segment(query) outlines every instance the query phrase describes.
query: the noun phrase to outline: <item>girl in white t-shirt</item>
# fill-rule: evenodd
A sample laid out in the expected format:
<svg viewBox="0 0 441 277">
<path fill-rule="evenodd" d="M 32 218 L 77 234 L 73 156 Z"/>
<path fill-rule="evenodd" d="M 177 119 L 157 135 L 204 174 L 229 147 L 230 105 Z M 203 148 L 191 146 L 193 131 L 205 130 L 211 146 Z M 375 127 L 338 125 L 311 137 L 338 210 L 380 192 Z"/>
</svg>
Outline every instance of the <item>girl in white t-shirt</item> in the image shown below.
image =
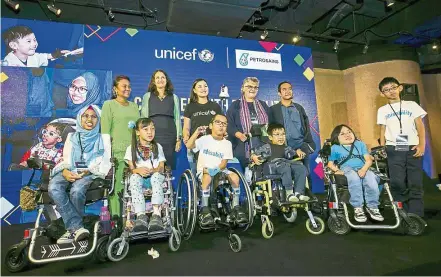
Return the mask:
<svg viewBox="0 0 441 277">
<path fill-rule="evenodd" d="M 136 123 L 129 121 L 129 126 L 133 128 L 132 139 L 132 144 L 128 147 L 124 158 L 130 169 L 132 174 L 129 181 L 130 183 L 129 188 L 131 192 L 132 204 L 137 217 L 135 224 L 134 231 L 159 231 L 163 229 L 163 225 L 161 215 L 161 206 L 164 202 L 163 185 L 165 178 L 162 174 L 164 170 L 164 164 L 166 160 L 164 154 L 162 146 L 155 141 L 155 127 L 153 121 L 147 118 L 139 118 Z M 149 223 L 146 213 L 146 205 L 143 191 L 151 186 L 152 191 L 152 196 L 151 201 L 153 208 L 153 213 Z"/>
</svg>

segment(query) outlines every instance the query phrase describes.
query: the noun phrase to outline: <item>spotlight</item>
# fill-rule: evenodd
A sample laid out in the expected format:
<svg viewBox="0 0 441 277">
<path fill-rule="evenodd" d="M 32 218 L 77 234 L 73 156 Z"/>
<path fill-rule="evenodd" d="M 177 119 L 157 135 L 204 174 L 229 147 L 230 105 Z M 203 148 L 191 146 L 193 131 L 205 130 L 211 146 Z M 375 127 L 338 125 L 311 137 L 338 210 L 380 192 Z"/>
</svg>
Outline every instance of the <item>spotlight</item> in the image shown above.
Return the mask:
<svg viewBox="0 0 441 277">
<path fill-rule="evenodd" d="M 4 0 L 5 4 L 7 5 L 11 8 L 16 11 L 19 10 L 20 6 L 20 4 L 18 2 L 10 0 Z"/>
<path fill-rule="evenodd" d="M 438 42 L 434 42 L 432 45 L 432 49 L 435 50 L 439 49 L 440 46 L 439 46 Z"/>
<path fill-rule="evenodd" d="M 49 7 L 47 8 L 57 16 L 60 16 L 61 12 L 62 12 L 61 9 L 60 9 L 56 7 L 55 6 L 54 4 L 50 4 L 46 6 Z"/>
<path fill-rule="evenodd" d="M 338 52 L 338 50 L 340 42 L 337 40 L 336 40 L 334 44 L 333 48 L 335 52 Z"/>
<path fill-rule="evenodd" d="M 301 40 L 301 37 L 298 35 L 294 35 L 293 39 L 293 43 L 295 44 Z"/>
<path fill-rule="evenodd" d="M 369 48 L 368 44 L 366 44 L 363 49 L 362 53 L 365 54 L 368 52 L 368 48 Z"/>
<path fill-rule="evenodd" d="M 386 6 L 389 7 L 390 7 L 395 4 L 395 1 L 393 0 L 386 0 L 385 3 L 386 1 Z"/>
<path fill-rule="evenodd" d="M 112 21 L 114 20 L 115 16 L 113 13 L 111 8 L 109 8 L 108 15 L 109 20 Z"/>
<path fill-rule="evenodd" d="M 266 39 L 268 35 L 268 31 L 266 30 L 264 30 L 264 31 L 261 36 L 260 35 L 261 40 L 265 40 Z"/>
</svg>

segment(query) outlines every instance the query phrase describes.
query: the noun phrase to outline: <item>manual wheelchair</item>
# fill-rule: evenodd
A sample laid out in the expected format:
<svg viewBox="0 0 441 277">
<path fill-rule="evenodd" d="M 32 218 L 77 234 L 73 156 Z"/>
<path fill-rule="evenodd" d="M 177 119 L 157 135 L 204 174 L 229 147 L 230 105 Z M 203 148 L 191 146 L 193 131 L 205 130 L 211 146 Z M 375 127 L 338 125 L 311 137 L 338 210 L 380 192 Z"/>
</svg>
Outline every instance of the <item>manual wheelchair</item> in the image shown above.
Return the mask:
<svg viewBox="0 0 441 277">
<path fill-rule="evenodd" d="M 394 201 L 390 190 L 388 172 L 386 151 L 384 146 L 372 147 L 370 155 L 374 158 L 374 162 L 370 169 L 379 178 L 380 196 L 380 203 L 379 210 L 391 209 L 393 212 L 394 221 L 388 224 L 376 223 L 369 221 L 369 215 L 367 223 L 361 224 L 354 224 L 350 219 L 350 210 L 348 209 L 349 193 L 347 180 L 344 175 L 337 175 L 330 169 L 327 166 L 331 152 L 331 145 L 330 140 L 326 140 L 323 147 L 318 153 L 322 161 L 324 172 L 324 178 L 326 190 L 326 199 L 323 204 L 323 208 L 327 217 L 328 228 L 334 233 L 340 235 L 348 234 L 351 229 L 374 230 L 382 229 L 383 230 L 393 230 L 401 227 L 405 234 L 414 235 L 414 236 L 422 234 L 427 224 L 422 218 L 415 214 L 408 213 L 404 210 L 401 202 Z"/>
<path fill-rule="evenodd" d="M 159 231 L 136 231 L 133 229 L 134 225 L 133 221 L 134 215 L 131 201 L 130 180 L 130 175 L 129 170 L 126 170 L 124 178 L 124 190 L 118 194 L 123 203 L 122 216 L 122 230 L 121 235 L 111 236 L 115 238 L 110 242 L 107 252 L 107 256 L 110 260 L 115 262 L 120 261 L 125 258 L 129 250 L 129 242 L 140 239 L 153 239 L 168 238 L 169 247 L 171 251 L 176 251 L 179 249 L 181 242 L 181 234 L 174 226 L 174 214 L 175 206 L 174 193 L 172 183 L 173 178 L 171 174 L 171 167 L 165 167 L 165 179 L 162 186 L 164 194 L 164 202 L 162 205 L 162 218 L 164 226 L 164 229 Z M 145 190 L 144 196 L 147 201 L 152 197 L 151 192 Z M 151 210 L 147 210 L 146 213 L 151 215 Z M 118 228 L 115 228 L 116 233 Z"/>
<path fill-rule="evenodd" d="M 83 258 L 92 256 L 98 261 L 106 261 L 107 257 L 107 247 L 109 240 L 111 221 L 101 221 L 98 216 L 91 218 L 89 227 L 84 221 L 85 227 L 89 229 L 91 235 L 89 239 L 76 242 L 61 244 L 55 243 L 59 236 L 48 230 L 48 226 L 41 225 L 40 222 L 46 206 L 54 204 L 48 193 L 49 177 L 49 170 L 54 166 L 53 162 L 36 158 L 27 159 L 28 166 L 35 171 L 44 169 L 42 174 L 40 183 L 36 191 L 35 200 L 38 209 L 38 213 L 34 228 L 26 229 L 24 233 L 23 241 L 10 247 L 5 257 L 5 263 L 9 272 L 19 272 L 23 270 L 31 264 L 41 264 L 53 262 Z M 112 193 L 114 186 L 114 180 L 115 164 L 112 160 L 112 167 L 105 179 L 97 178 L 90 184 L 86 194 L 86 206 L 102 200 L 105 208 L 107 206 L 107 196 Z M 56 234 L 61 234 L 65 233 L 64 226 L 58 225 L 59 229 Z M 49 222 L 50 224 L 50 218 L 46 218 Z"/>
<path fill-rule="evenodd" d="M 319 204 L 316 196 L 312 194 L 309 188 L 308 180 L 306 180 L 305 192 L 310 200 L 294 202 L 289 202 L 284 188 L 281 181 L 281 175 L 277 174 L 276 170 L 278 159 L 269 162 L 269 159 L 272 155 L 269 143 L 262 134 L 262 129 L 265 125 L 253 125 L 248 135 L 248 140 L 250 144 L 250 149 L 253 149 L 254 145 L 264 144 L 259 148 L 255 154 L 259 155 L 264 163 L 260 165 L 252 163 L 249 165 L 247 171 L 251 172 L 250 185 L 253 195 L 253 201 L 256 213 L 260 213 L 262 225 L 261 231 L 264 238 L 268 239 L 272 237 L 274 233 L 274 226 L 270 218 L 273 215 L 277 215 L 278 212 L 282 213 L 287 222 L 292 223 L 297 219 L 297 209 L 303 209 L 307 215 L 306 228 L 311 234 L 318 235 L 323 233 L 325 229 L 325 224 L 322 218 L 313 214 L 312 207 Z M 291 162 L 300 162 L 300 158 L 293 152 L 289 153 L 285 151 L 284 156 Z"/>
<path fill-rule="evenodd" d="M 241 187 L 241 193 L 239 202 L 247 216 L 247 222 L 238 224 L 234 218 L 230 215 L 233 208 L 232 206 L 233 190 L 225 173 L 221 172 L 214 176 L 210 186 L 211 192 L 209 201 L 212 213 L 216 215 L 214 218 L 214 225 L 204 226 L 199 222 L 199 231 L 215 231 L 224 227 L 228 233 L 228 238 L 230 247 L 233 252 L 241 252 L 242 244 L 240 237 L 233 230 L 240 229 L 245 232 L 253 223 L 254 209 L 252 202 L 252 194 L 243 176 L 237 169 L 230 167 L 228 170 L 235 173 L 239 176 Z M 176 208 L 175 213 L 176 225 L 184 240 L 190 239 L 195 229 L 198 218 L 198 212 L 200 208 L 201 192 L 201 185 L 189 168 L 181 175 L 176 192 Z"/>
</svg>

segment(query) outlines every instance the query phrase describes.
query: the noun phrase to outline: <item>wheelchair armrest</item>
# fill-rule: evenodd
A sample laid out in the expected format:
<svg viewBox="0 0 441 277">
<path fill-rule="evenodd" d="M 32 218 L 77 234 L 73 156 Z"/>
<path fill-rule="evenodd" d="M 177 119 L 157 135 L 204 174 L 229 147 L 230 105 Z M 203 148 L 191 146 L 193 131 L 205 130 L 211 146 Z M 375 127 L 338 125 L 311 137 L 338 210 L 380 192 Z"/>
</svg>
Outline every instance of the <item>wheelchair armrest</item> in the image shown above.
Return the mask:
<svg viewBox="0 0 441 277">
<path fill-rule="evenodd" d="M 8 168 L 8 171 L 15 171 L 26 170 L 30 170 L 31 168 L 26 167 L 19 164 L 13 163 L 11 163 Z"/>
<path fill-rule="evenodd" d="M 52 169 L 55 165 L 55 163 L 53 161 L 49 160 L 41 159 L 33 157 L 27 160 L 28 167 L 34 169 L 44 169 L 42 168 L 48 169 Z"/>
</svg>

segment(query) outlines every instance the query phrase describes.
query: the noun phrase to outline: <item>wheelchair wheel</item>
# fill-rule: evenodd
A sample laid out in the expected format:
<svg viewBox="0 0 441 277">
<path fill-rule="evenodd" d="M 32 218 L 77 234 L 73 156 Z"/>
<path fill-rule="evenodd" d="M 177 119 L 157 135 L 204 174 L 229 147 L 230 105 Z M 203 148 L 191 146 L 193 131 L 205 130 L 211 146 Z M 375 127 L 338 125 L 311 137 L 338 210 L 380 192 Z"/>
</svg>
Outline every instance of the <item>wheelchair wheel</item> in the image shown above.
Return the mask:
<svg viewBox="0 0 441 277">
<path fill-rule="evenodd" d="M 424 230 L 427 225 L 422 218 L 415 214 L 409 213 L 407 214 L 409 222 L 409 223 L 402 219 L 402 224 L 404 228 L 406 234 L 410 235 L 415 236 L 421 235 L 424 231 Z"/>
<path fill-rule="evenodd" d="M 283 216 L 288 223 L 292 223 L 295 222 L 295 221 L 297 217 L 297 210 L 295 207 L 291 212 L 287 213 L 283 213 Z"/>
<path fill-rule="evenodd" d="M 197 186 L 196 181 L 193 175 L 190 170 L 186 170 L 181 176 L 180 181 L 177 187 L 175 203 L 175 215 L 176 227 L 182 236 L 183 240 L 187 240 L 192 236 L 196 224 L 197 210 Z"/>
<path fill-rule="evenodd" d="M 169 242 L 168 240 L 170 250 L 174 252 L 175 252 L 179 249 L 181 242 L 181 236 L 179 232 L 179 231 L 174 228 L 169 238 Z"/>
<path fill-rule="evenodd" d="M 230 234 L 228 240 L 229 238 L 229 244 L 232 251 L 236 253 L 240 252 L 242 247 L 241 241 L 240 237 L 236 234 Z"/>
<path fill-rule="evenodd" d="M 108 260 L 107 255 L 107 249 L 109 238 L 110 237 L 106 235 L 98 239 L 96 248 L 94 254 L 94 259 L 98 262 L 105 262 Z"/>
<path fill-rule="evenodd" d="M 5 257 L 5 261 L 6 267 L 9 272 L 14 273 L 20 272 L 26 268 L 29 264 L 29 262 L 26 249 L 25 249 L 15 257 L 14 258 L 16 250 L 17 252 L 18 245 L 16 244 L 9 248 L 7 252 Z"/>
<path fill-rule="evenodd" d="M 121 237 L 112 241 L 109 245 L 107 251 L 107 256 L 110 261 L 116 262 L 120 261 L 124 259 L 128 253 L 129 249 L 129 244 L 127 240 L 125 241 L 124 245 L 120 245 L 122 244 L 122 239 Z M 122 250 L 120 254 L 118 256 L 118 252 L 122 246 Z"/>
<path fill-rule="evenodd" d="M 244 227 L 242 231 L 244 231 L 248 230 L 248 228 L 252 226 L 254 220 L 255 210 L 254 196 L 252 193 L 250 188 L 247 183 L 245 178 L 241 172 L 236 169 L 231 167 L 227 169 L 231 171 L 238 175 L 241 182 L 241 191 L 245 191 L 245 196 L 241 201 L 241 205 L 245 210 L 245 211 L 248 215 L 248 222 Z"/>
<path fill-rule="evenodd" d="M 273 221 L 267 220 L 265 221 L 264 221 L 261 228 L 263 237 L 267 239 L 269 239 L 273 236 L 274 232 L 274 226 L 272 222 Z"/>
<path fill-rule="evenodd" d="M 322 234 L 325 230 L 325 224 L 323 220 L 320 217 L 314 216 L 314 219 L 316 223 L 317 227 L 314 227 L 310 219 L 308 218 L 306 222 L 306 229 L 312 234 L 317 235 Z"/>
<path fill-rule="evenodd" d="M 338 214 L 336 219 L 335 219 L 331 216 L 329 217 L 327 221 L 328 223 L 328 227 L 332 233 L 339 235 L 344 235 L 348 234 L 351 230 L 351 228 L 348 223 L 347 223 L 345 218 L 344 215 Z"/>
</svg>

